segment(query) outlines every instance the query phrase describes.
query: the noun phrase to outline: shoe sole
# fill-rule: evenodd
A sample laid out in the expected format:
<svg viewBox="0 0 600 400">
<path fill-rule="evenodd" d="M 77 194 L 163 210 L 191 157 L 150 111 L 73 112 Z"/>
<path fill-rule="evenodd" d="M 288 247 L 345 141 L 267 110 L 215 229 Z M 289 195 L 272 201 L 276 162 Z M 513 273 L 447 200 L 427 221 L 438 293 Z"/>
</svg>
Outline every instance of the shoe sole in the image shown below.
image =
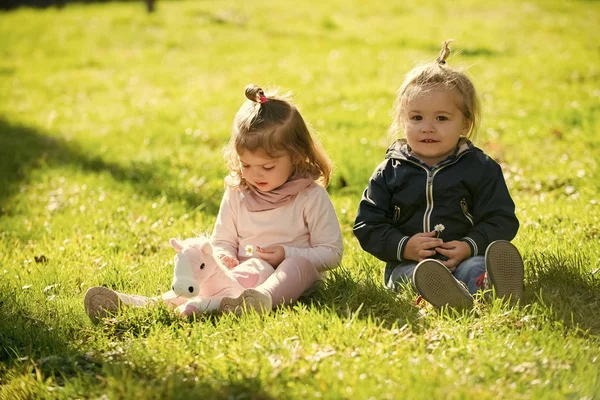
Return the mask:
<svg viewBox="0 0 600 400">
<path fill-rule="evenodd" d="M 524 292 L 524 266 L 521 255 L 514 245 L 507 241 L 495 241 L 489 245 L 486 251 L 485 258 L 486 271 L 491 284 L 495 291 L 496 297 L 503 298 L 510 297 L 513 302 L 521 299 Z"/>
<path fill-rule="evenodd" d="M 463 286 L 457 281 L 449 270 L 442 264 L 435 260 L 425 260 L 418 264 L 413 273 L 413 281 L 417 290 L 422 297 L 431 304 L 438 308 L 446 306 L 459 310 L 468 309 L 472 308 L 473 304 L 473 298 Z"/>
<path fill-rule="evenodd" d="M 105 287 L 92 287 L 87 290 L 84 300 L 84 306 L 87 313 L 93 323 L 97 323 L 102 319 L 109 315 L 117 312 L 119 308 L 119 299 L 117 293 Z"/>
<path fill-rule="evenodd" d="M 270 307 L 267 308 L 263 305 L 270 302 L 267 296 L 253 289 L 245 289 L 238 297 L 234 298 L 225 297 L 221 300 L 220 309 L 221 312 L 226 313 L 230 312 L 239 316 L 243 313 L 248 311 L 253 310 L 261 314 L 270 310 Z"/>
</svg>

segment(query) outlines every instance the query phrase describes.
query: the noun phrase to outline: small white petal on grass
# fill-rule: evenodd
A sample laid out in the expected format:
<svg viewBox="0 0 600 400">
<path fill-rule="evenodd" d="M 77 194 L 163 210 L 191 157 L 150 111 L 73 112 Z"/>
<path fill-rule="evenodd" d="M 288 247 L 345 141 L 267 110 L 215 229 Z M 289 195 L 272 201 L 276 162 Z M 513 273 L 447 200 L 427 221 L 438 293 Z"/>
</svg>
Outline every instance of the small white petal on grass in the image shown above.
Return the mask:
<svg viewBox="0 0 600 400">
<path fill-rule="evenodd" d="M 43 290 L 44 293 L 46 293 L 52 290 L 61 286 L 61 284 L 51 284 L 53 285 L 46 286 Z"/>
</svg>

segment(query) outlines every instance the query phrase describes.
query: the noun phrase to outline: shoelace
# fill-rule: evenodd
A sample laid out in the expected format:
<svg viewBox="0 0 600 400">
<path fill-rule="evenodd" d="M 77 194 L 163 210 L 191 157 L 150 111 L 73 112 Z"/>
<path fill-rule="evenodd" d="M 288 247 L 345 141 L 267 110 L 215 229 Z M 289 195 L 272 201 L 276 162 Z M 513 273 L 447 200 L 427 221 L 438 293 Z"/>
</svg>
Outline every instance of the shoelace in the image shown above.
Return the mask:
<svg viewBox="0 0 600 400">
<path fill-rule="evenodd" d="M 483 285 L 486 275 L 486 273 L 484 272 L 477 278 L 476 283 L 477 286 L 480 287 Z"/>
</svg>

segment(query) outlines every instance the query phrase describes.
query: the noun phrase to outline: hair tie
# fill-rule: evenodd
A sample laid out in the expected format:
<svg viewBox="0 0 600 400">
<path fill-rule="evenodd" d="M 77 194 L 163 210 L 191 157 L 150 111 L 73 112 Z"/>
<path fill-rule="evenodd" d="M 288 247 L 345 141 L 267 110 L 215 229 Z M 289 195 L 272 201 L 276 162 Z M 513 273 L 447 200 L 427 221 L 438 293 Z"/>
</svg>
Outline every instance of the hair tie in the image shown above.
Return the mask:
<svg viewBox="0 0 600 400">
<path fill-rule="evenodd" d="M 260 104 L 262 104 L 268 101 L 267 97 L 263 94 L 259 96 Z"/>
</svg>

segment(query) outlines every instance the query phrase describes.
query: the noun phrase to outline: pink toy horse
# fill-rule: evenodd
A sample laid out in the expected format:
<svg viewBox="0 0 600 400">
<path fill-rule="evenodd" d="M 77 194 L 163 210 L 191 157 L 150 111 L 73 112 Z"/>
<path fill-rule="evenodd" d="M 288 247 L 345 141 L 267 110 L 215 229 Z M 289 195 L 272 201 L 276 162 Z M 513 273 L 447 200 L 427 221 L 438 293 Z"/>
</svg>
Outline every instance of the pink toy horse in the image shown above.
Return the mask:
<svg viewBox="0 0 600 400">
<path fill-rule="evenodd" d="M 214 254 L 212 245 L 207 238 L 197 237 L 180 242 L 176 239 L 170 239 L 170 243 L 177 252 L 174 259 L 174 275 L 172 285 L 172 292 L 175 296 L 189 298 L 187 302 L 177 307 L 177 311 L 188 316 L 193 313 L 219 310 L 222 297 L 237 297 L 245 288 L 254 288 L 266 280 L 275 271 L 268 263 L 255 258 L 245 261 L 232 270 L 227 269 Z"/>
</svg>

